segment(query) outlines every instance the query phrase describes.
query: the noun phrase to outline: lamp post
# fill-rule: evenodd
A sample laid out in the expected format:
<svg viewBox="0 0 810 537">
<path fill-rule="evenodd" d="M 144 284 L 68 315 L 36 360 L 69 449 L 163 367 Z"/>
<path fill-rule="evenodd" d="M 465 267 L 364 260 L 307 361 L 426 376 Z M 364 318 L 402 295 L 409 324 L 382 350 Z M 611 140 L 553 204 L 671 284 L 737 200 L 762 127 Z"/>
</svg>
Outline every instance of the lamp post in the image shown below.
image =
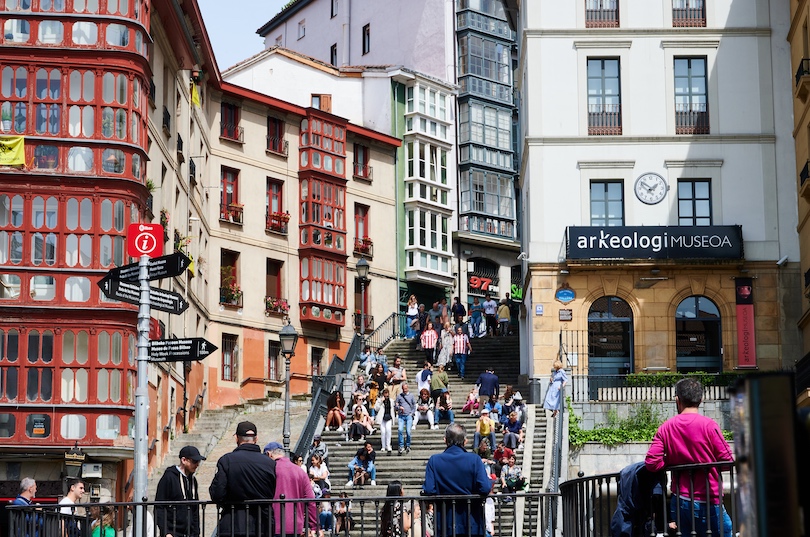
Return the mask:
<svg viewBox="0 0 810 537">
<path fill-rule="evenodd" d="M 285 378 L 286 382 L 284 411 L 283 422 L 283 445 L 286 455 L 289 456 L 290 452 L 290 359 L 294 355 L 294 351 L 299 335 L 291 324 L 289 317 L 288 324 L 281 329 L 279 336 L 281 347 L 281 351 L 285 358 Z"/>
<path fill-rule="evenodd" d="M 366 259 L 362 257 L 356 264 L 356 270 L 361 283 L 361 308 L 360 331 L 361 337 L 364 338 L 365 330 L 365 285 L 367 281 L 367 277 L 369 272 L 370 266 Z"/>
</svg>

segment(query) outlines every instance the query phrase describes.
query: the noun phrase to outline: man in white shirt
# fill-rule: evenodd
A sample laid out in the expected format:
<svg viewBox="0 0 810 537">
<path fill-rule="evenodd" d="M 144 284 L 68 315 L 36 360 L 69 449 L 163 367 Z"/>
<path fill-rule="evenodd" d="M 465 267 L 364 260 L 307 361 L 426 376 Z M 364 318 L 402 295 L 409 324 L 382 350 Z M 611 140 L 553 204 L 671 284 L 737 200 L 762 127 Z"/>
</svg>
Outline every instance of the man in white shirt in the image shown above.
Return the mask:
<svg viewBox="0 0 810 537">
<path fill-rule="evenodd" d="M 74 505 L 80 500 L 84 493 L 85 489 L 84 482 L 77 478 L 71 477 L 67 479 L 67 485 L 68 489 L 67 493 L 58 503 L 64 507 L 60 507 L 60 514 L 63 515 L 62 519 L 63 535 L 66 537 L 78 537 L 81 531 L 79 519 L 76 515 Z"/>
<path fill-rule="evenodd" d="M 491 297 L 490 293 L 485 296 L 486 299 L 483 305 L 488 335 L 495 335 L 498 324 L 497 313 L 498 303 Z"/>
</svg>

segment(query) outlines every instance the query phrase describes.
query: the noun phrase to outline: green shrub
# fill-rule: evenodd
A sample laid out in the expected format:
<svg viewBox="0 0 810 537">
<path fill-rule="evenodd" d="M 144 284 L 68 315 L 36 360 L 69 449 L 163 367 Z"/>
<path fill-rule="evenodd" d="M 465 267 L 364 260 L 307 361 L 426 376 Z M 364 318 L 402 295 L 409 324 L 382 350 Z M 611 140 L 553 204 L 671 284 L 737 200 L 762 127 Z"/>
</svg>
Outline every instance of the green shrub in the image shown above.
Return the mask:
<svg viewBox="0 0 810 537">
<path fill-rule="evenodd" d="M 696 378 L 705 386 L 731 386 L 736 380 L 744 375 L 744 373 L 732 372 L 715 373 L 703 372 L 684 373 L 670 372 L 657 372 L 655 373 L 634 373 L 626 375 L 626 381 L 628 386 L 649 387 L 672 387 L 680 380 L 687 377 L 692 377 Z"/>
</svg>

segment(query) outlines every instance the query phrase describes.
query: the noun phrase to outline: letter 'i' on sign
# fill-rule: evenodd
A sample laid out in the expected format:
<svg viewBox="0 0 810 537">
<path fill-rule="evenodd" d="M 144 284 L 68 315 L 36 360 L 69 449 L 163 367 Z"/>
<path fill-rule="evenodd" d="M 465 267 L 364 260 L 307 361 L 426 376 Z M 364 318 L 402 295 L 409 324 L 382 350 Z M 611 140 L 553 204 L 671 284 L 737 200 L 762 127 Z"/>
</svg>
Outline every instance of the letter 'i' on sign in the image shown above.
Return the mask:
<svg viewBox="0 0 810 537">
<path fill-rule="evenodd" d="M 128 226 L 127 233 L 127 253 L 130 257 L 139 258 L 144 255 L 146 255 L 152 258 L 163 256 L 163 227 L 158 223 L 133 223 Z"/>
</svg>

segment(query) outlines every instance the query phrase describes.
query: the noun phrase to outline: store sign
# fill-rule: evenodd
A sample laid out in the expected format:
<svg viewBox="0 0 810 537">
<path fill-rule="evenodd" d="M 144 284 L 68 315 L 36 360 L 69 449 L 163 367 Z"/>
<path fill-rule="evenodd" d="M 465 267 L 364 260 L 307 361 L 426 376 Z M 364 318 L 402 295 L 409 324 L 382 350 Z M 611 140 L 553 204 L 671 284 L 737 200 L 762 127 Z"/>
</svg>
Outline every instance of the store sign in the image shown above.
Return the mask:
<svg viewBox="0 0 810 537">
<path fill-rule="evenodd" d="M 572 226 L 568 228 L 567 259 L 743 259 L 743 248 L 742 227 L 738 226 L 640 226 L 588 227 Z"/>
<path fill-rule="evenodd" d="M 736 304 L 737 335 L 738 361 L 736 365 L 740 368 L 755 368 L 757 365 L 755 331 L 753 292 L 753 279 L 749 277 L 735 278 Z"/>
<path fill-rule="evenodd" d="M 489 278 L 477 276 L 469 276 L 469 286 L 471 289 L 475 289 L 483 291 L 489 291 L 493 280 Z"/>
</svg>

